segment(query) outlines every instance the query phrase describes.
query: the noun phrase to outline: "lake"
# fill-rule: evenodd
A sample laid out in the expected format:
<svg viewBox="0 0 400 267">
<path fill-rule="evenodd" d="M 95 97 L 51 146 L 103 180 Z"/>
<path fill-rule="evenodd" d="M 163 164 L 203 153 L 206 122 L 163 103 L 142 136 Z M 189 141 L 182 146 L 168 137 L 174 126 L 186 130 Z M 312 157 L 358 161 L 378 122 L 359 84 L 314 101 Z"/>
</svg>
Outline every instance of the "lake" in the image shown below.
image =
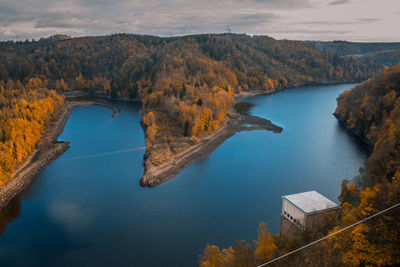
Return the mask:
<svg viewBox="0 0 400 267">
<path fill-rule="evenodd" d="M 324 86 L 309 86 L 286 90 L 272 95 L 252 97 L 245 101 L 255 104 L 250 110 L 251 114 L 267 118 L 284 129 L 280 134 L 263 131 L 241 132 L 230 138 L 205 159 L 194 163 L 180 173 L 177 177 L 154 188 L 143 188 L 138 184 L 143 171 L 143 151 L 136 149 L 145 145 L 143 131 L 140 125 L 140 106 L 132 103 L 115 102 L 122 112 L 113 119 L 111 110 L 100 106 L 77 107 L 72 113 L 59 140 L 70 141 L 71 148 L 42 171 L 27 190 L 19 195 L 0 215 L 3 233 L 0 237 L 0 266 L 84 266 L 88 265 L 109 266 L 192 266 L 197 264 L 197 257 L 208 242 L 225 248 L 242 239 L 252 242 L 257 236 L 257 227 L 260 222 L 265 221 L 273 233 L 279 233 L 280 223 L 281 196 L 315 189 L 337 203 L 341 180 L 354 178 L 367 158 L 367 148 L 340 125 L 332 114 L 336 106 L 336 98 L 346 89 L 352 88 L 354 83 Z M 122 153 L 106 153 L 115 151 Z"/>
</svg>

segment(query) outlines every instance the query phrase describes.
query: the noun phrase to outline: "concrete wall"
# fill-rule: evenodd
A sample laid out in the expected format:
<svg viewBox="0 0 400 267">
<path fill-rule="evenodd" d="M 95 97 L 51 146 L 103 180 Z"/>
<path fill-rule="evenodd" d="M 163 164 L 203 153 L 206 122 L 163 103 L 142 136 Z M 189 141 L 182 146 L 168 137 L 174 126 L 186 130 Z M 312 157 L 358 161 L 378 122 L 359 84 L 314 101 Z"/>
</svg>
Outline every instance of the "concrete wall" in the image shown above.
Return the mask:
<svg viewBox="0 0 400 267">
<path fill-rule="evenodd" d="M 337 213 L 339 209 L 337 209 L 333 210 L 323 211 L 318 213 L 307 215 L 306 218 L 305 226 L 306 228 L 314 231 L 323 232 L 326 230 L 327 226 L 335 220 L 336 214 Z"/>
<path fill-rule="evenodd" d="M 299 209 L 284 198 L 282 200 L 282 216 L 286 217 L 286 218 L 294 223 L 294 224 L 299 226 L 300 227 L 305 226 L 305 214 Z"/>
<path fill-rule="evenodd" d="M 291 236 L 295 234 L 299 234 L 301 231 L 301 229 L 286 217 L 282 215 L 281 218 L 281 224 L 280 235 L 283 236 Z"/>
<path fill-rule="evenodd" d="M 282 201 L 281 226 L 281 235 L 292 235 L 297 232 L 307 229 L 313 231 L 317 231 L 322 233 L 326 231 L 327 227 L 334 219 L 339 209 L 323 211 L 318 213 L 310 214 L 306 214 L 299 209 L 287 200 L 283 198 Z"/>
</svg>

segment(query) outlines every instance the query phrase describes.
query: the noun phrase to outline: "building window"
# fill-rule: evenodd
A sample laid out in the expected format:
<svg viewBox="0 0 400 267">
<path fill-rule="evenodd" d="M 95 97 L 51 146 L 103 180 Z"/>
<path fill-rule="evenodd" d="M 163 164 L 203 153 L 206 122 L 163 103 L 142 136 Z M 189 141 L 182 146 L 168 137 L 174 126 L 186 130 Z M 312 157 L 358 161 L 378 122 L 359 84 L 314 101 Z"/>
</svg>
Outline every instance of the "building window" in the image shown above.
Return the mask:
<svg viewBox="0 0 400 267">
<path fill-rule="evenodd" d="M 286 213 L 288 212 L 284 211 L 284 215 L 288 214 Z"/>
<path fill-rule="evenodd" d="M 296 223 L 296 219 L 292 220 Z"/>
<path fill-rule="evenodd" d="M 290 216 L 290 219 L 293 220 L 293 218 L 294 217 Z"/>
</svg>

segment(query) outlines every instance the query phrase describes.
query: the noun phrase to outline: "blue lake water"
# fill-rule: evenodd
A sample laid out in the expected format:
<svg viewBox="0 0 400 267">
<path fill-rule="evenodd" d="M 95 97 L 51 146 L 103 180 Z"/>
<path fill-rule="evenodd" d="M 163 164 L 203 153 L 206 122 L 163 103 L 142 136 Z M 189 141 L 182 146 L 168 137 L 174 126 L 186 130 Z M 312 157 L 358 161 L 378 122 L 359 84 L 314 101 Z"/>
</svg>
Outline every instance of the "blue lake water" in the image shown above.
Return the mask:
<svg viewBox="0 0 400 267">
<path fill-rule="evenodd" d="M 256 105 L 250 110 L 251 114 L 267 118 L 285 129 L 279 134 L 263 131 L 241 132 L 229 139 L 205 159 L 192 164 L 175 178 L 154 188 L 141 188 L 139 182 L 143 169 L 143 151 L 139 150 L 88 158 L 78 158 L 82 156 L 144 146 L 144 135 L 140 125 L 139 105 L 126 103 L 114 103 L 122 109 L 118 117 L 112 118 L 112 111 L 104 107 L 94 106 L 75 108 L 58 140 L 70 141 L 71 148 L 41 172 L 29 188 L 14 200 L 8 209 L 17 214 L 0 237 L 0 266 L 193 266 L 206 243 L 213 243 L 223 247 L 234 244 L 235 240 L 244 239 L 251 243 L 256 237 L 258 224 L 262 221 L 267 222 L 272 232 L 279 233 L 281 196 L 315 189 L 336 202 L 342 179 L 350 179 L 355 176 L 367 157 L 366 148 L 339 124 L 332 114 L 335 109 L 337 96 L 346 89 L 352 88 L 355 84 L 303 87 L 287 90 L 272 95 L 252 97 L 246 101 Z"/>
</svg>

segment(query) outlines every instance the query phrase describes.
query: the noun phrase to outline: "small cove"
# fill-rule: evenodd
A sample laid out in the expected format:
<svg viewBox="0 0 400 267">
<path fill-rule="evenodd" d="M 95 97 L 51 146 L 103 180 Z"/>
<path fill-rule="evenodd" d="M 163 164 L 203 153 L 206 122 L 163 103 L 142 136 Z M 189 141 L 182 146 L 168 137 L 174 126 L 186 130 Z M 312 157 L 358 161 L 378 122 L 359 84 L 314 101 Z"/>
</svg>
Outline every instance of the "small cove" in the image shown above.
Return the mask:
<svg viewBox="0 0 400 267">
<path fill-rule="evenodd" d="M 324 86 L 308 86 L 287 90 L 271 95 L 252 97 L 245 101 L 254 105 L 248 110 L 250 114 L 266 118 L 284 129 L 280 134 L 263 131 L 241 132 L 232 137 L 215 150 L 209 157 L 194 163 L 180 173 L 177 177 L 154 188 L 140 188 L 139 181 L 143 171 L 143 151 L 139 150 L 90 158 L 78 158 L 87 155 L 144 146 L 144 135 L 140 123 L 139 104 L 116 102 L 121 114 L 112 119 L 112 110 L 99 106 L 77 107 L 72 114 L 58 140 L 71 141 L 71 148 L 41 172 L 26 191 L 19 195 L 11 208 L 19 209 L 18 214 L 0 237 L 0 265 L 11 266 L 67 266 L 88 264 L 133 266 L 196 266 L 197 256 L 208 242 L 224 247 L 234 244 L 236 239 L 244 239 L 250 242 L 255 239 L 258 222 L 266 221 L 273 233 L 279 232 L 281 195 L 316 190 L 337 202 L 341 181 L 355 176 L 367 157 L 367 149 L 362 143 L 339 124 L 332 114 L 335 109 L 337 96 L 346 89 L 352 88 L 354 83 Z"/>
</svg>

